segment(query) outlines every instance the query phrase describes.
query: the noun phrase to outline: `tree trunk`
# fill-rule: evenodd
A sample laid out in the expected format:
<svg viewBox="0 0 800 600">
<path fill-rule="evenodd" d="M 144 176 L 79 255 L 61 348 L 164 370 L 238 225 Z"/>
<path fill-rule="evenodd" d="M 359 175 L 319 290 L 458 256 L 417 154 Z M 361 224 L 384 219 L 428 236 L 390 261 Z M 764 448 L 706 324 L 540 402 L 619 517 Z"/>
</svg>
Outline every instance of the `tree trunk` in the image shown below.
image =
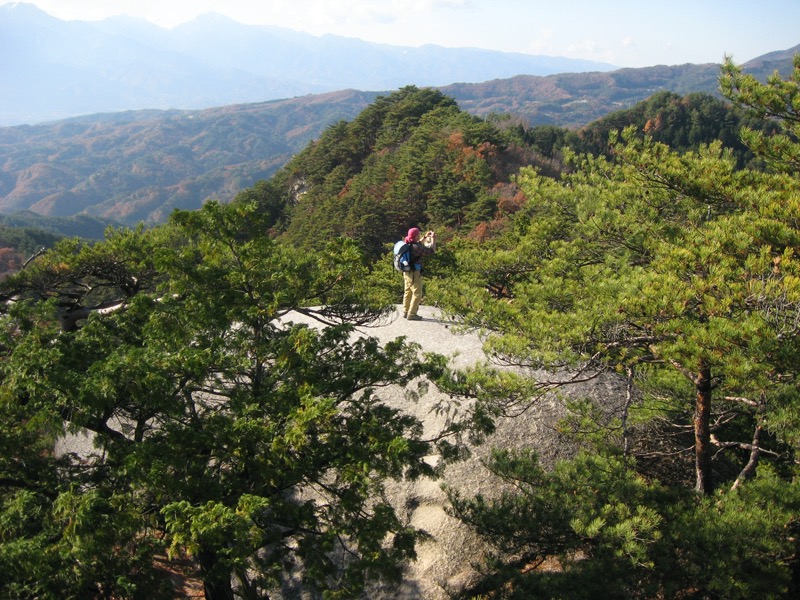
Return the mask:
<svg viewBox="0 0 800 600">
<path fill-rule="evenodd" d="M 203 549 L 198 553 L 197 559 L 201 569 L 201 574 L 203 579 L 204 591 L 204 596 L 206 600 L 234 600 L 234 595 L 231 580 L 231 572 L 221 569 L 215 552 Z"/>
<path fill-rule="evenodd" d="M 696 393 L 695 411 L 693 420 L 695 440 L 696 492 L 707 495 L 713 491 L 711 467 L 711 448 L 710 423 L 712 387 L 711 382 L 711 369 L 706 365 L 702 365 L 695 379 Z"/>
<path fill-rule="evenodd" d="M 759 404 L 756 416 L 756 425 L 751 446 L 750 456 L 748 462 L 737 478 L 732 487 L 733 490 L 737 489 L 745 480 L 752 477 L 755 473 L 759 460 L 761 452 L 760 442 L 763 429 L 762 424 L 763 413 L 765 412 L 765 402 L 763 398 Z"/>
</svg>

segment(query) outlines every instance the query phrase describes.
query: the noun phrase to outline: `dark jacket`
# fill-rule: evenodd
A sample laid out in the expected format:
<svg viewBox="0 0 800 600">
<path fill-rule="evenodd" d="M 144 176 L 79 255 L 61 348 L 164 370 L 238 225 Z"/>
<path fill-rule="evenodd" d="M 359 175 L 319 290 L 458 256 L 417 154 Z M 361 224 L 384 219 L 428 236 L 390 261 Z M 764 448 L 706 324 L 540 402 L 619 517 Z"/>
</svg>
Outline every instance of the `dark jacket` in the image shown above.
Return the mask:
<svg viewBox="0 0 800 600">
<path fill-rule="evenodd" d="M 435 249 L 430 247 L 425 246 L 421 241 L 412 243 L 411 253 L 412 263 L 416 270 L 421 270 L 423 257 L 434 253 Z"/>
</svg>

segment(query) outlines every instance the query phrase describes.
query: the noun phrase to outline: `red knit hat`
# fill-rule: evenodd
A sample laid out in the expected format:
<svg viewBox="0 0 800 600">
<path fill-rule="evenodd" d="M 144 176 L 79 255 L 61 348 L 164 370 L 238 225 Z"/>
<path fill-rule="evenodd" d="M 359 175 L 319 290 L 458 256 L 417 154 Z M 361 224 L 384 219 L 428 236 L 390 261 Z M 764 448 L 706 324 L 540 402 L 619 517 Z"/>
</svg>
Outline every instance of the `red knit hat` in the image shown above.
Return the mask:
<svg viewBox="0 0 800 600">
<path fill-rule="evenodd" d="M 414 241 L 417 236 L 421 233 L 420 229 L 415 227 L 413 227 L 408 230 L 408 234 L 404 240 L 406 243 L 410 243 Z"/>
</svg>

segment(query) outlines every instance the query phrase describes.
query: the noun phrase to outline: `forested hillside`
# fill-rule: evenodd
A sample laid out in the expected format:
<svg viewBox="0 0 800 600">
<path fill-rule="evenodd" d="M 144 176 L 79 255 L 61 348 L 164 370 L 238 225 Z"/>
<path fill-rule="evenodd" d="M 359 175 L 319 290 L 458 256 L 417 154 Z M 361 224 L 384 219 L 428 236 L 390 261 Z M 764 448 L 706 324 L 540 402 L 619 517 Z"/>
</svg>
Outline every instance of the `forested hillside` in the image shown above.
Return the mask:
<svg viewBox="0 0 800 600">
<path fill-rule="evenodd" d="M 0 216 L 0 278 L 17 271 L 36 254 L 46 249 L 54 247 L 59 240 L 65 237 L 77 237 L 87 240 L 103 240 L 107 228 L 120 225 L 83 215 L 68 217 L 47 217 L 28 211 L 23 211 L 10 216 Z"/>
<path fill-rule="evenodd" d="M 572 451 L 556 464 L 541 463 L 536 453 L 498 448 L 485 467 L 509 484 L 492 497 L 475 496 L 470 488 L 450 488 L 448 510 L 495 548 L 480 581 L 452 592 L 460 598 L 795 598 L 800 590 L 800 410 L 800 262 L 800 55 L 789 77 L 760 82 L 729 61 L 719 74 L 726 105 L 709 96 L 659 94 L 643 105 L 584 131 L 529 128 L 511 119 L 475 117 L 442 92 L 410 86 L 376 100 L 350 121 L 336 122 L 270 178 L 239 192 L 231 203 L 208 202 L 198 210 L 173 212 L 166 223 L 147 229 L 115 229 L 98 243 L 65 239 L 0 284 L 0 595 L 16 598 L 174 598 L 180 581 L 196 581 L 208 600 L 266 598 L 292 581 L 316 597 L 361 598 L 376 584 L 389 591 L 426 537 L 385 494 L 387 483 L 436 475 L 490 433 L 499 417 L 510 418 L 573 384 L 612 376 L 623 393 L 618 414 L 607 415 L 592 395 L 569 402 L 557 432 Z M 402 338 L 383 345 L 353 329 L 393 314 L 399 282 L 387 249 L 411 224 L 438 229 L 441 245 L 425 266 L 426 299 L 457 325 L 482 333 L 491 360 L 514 368 L 501 373 L 484 364 L 462 371 Z M 414 383 L 435 388 L 444 397 L 435 424 L 423 422 L 382 397 L 381 389 Z M 80 454 L 52 451 L 65 433 L 91 436 L 94 450 Z M 293 311 L 325 325 L 319 330 L 287 321 Z"/>
<path fill-rule="evenodd" d="M 369 258 L 379 257 L 388 243 L 400 238 L 411 224 L 436 229 L 444 241 L 453 236 L 470 236 L 481 240 L 506 225 L 510 216 L 519 209 L 525 198 L 513 178 L 522 166 L 534 165 L 543 173 L 556 178 L 572 169 L 566 157 L 575 152 L 597 156 L 610 154 L 609 133 L 632 125 L 640 133 L 684 153 L 717 140 L 725 143 L 741 167 L 754 157 L 738 137 L 741 126 L 753 121 L 732 105 L 707 94 L 693 94 L 683 97 L 664 91 L 628 110 L 618 111 L 577 131 L 547 126 L 527 127 L 515 118 L 497 116 L 484 120 L 461 111 L 454 100 L 435 90 L 421 90 L 411 86 L 388 96 L 381 97 L 350 123 L 342 122 L 328 128 L 317 141 L 311 143 L 272 178 L 236 195 L 236 201 L 255 201 L 268 213 L 271 234 L 300 248 L 318 249 L 339 236 L 357 240 Z M 755 121 L 759 130 L 771 128 L 762 121 Z"/>
<path fill-rule="evenodd" d="M 198 208 L 208 197 L 228 201 L 241 189 L 270 176 L 334 120 L 354 118 L 377 94 L 347 91 L 299 99 L 196 111 L 142 111 L 94 116 L 29 127 L 0 128 L 0 155 L 3 165 L 0 171 L 0 211 L 7 214 L 22 210 L 30 210 L 47 216 L 71 216 L 82 213 L 133 225 L 139 222 L 163 222 L 174 208 Z"/>
<path fill-rule="evenodd" d="M 53 232 L 36 228 L 12 226 L 0 223 L 0 279 L 21 269 L 25 263 L 41 251 L 47 248 L 52 248 L 62 236 Z"/>
<path fill-rule="evenodd" d="M 437 91 L 409 87 L 375 102 L 350 123 L 343 122 L 327 129 L 317 142 L 311 144 L 268 182 L 257 188 L 258 193 L 244 192 L 237 200 L 254 198 L 274 212 L 274 231 L 297 247 L 318 248 L 341 235 L 358 241 L 369 257 L 376 258 L 383 250 L 383 243 L 400 238 L 409 225 L 436 226 L 453 231 L 466 231 L 493 217 L 499 204 L 513 204 L 516 192 L 508 177 L 526 160 L 524 149 L 508 150 L 500 132 L 490 124 L 460 110 L 452 99 Z"/>
<path fill-rule="evenodd" d="M 774 133 L 777 128 L 775 123 L 754 117 L 736 106 L 709 94 L 701 93 L 691 93 L 683 96 L 670 92 L 657 92 L 647 99 L 629 108 L 613 112 L 575 131 L 545 126 L 526 128 L 512 119 L 495 118 L 499 126 L 506 130 L 517 140 L 551 159 L 556 159 L 560 169 L 564 170 L 560 152 L 566 146 L 576 152 L 610 156 L 613 151 L 609 136 L 613 130 L 620 131 L 633 126 L 640 136 L 647 136 L 676 150 L 684 152 L 697 149 L 703 144 L 719 141 L 732 152 L 739 166 L 743 166 L 754 160 L 754 155 L 740 138 L 741 127 L 751 127 L 767 133 Z"/>
<path fill-rule="evenodd" d="M 0 128 L 0 214 L 29 209 L 46 216 L 70 216 L 81 213 L 132 225 L 164 222 L 174 208 L 195 209 L 209 198 L 229 202 L 237 192 L 269 177 L 333 123 L 352 120 L 378 96 L 393 93 L 346 91 L 281 100 L 192 111 L 139 111 L 93 115 L 31 126 Z M 678 94 L 703 93 L 717 96 L 719 64 L 625 69 L 608 73 L 570 73 L 540 77 L 524 76 L 489 81 L 479 84 L 455 84 L 439 89 L 467 112 L 486 119 L 503 114 L 529 127 L 545 125 L 578 130 L 608 114 L 635 106 L 661 90 Z M 791 67 L 791 52 L 782 52 L 752 60 L 743 67 L 762 81 L 776 69 L 786 74 Z"/>
<path fill-rule="evenodd" d="M 602 117 L 610 112 L 630 107 L 660 91 L 667 91 L 682 95 L 697 92 L 719 96 L 718 84 L 719 64 L 686 64 L 670 66 L 662 65 L 636 69 L 623 69 L 599 73 L 562 73 L 541 77 L 526 75 L 474 84 L 453 84 L 439 88 L 446 94 L 457 99 L 461 107 L 471 113 L 481 116 L 499 112 L 513 114 L 523 118 L 532 125 L 554 125 L 572 129 L 579 128 Z M 746 72 L 763 81 L 776 71 L 787 77 L 791 71 L 792 57 L 800 48 L 795 47 L 784 51 L 775 52 L 746 62 L 742 65 Z"/>
</svg>

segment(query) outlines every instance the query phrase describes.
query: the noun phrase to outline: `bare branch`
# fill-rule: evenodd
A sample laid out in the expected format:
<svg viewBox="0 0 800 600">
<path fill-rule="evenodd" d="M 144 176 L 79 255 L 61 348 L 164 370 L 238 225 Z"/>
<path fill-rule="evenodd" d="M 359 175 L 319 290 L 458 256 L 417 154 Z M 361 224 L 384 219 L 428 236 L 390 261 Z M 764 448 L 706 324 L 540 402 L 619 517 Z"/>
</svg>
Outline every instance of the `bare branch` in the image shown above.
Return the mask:
<svg viewBox="0 0 800 600">
<path fill-rule="evenodd" d="M 729 402 L 733 402 L 747 405 L 748 406 L 755 407 L 760 406 L 758 402 L 742 397 L 729 396 L 725 396 L 721 399 Z"/>
<path fill-rule="evenodd" d="M 625 404 L 623 408 L 622 419 L 623 451 L 623 456 L 628 456 L 630 442 L 628 432 L 628 419 L 630 407 L 633 400 L 634 378 L 634 370 L 631 366 L 626 369 L 627 380 Z"/>
<path fill-rule="evenodd" d="M 98 305 L 94 307 L 80 307 L 74 310 L 70 310 L 63 315 L 61 320 L 62 324 L 63 331 L 75 331 L 78 321 L 88 318 L 90 314 L 96 313 L 103 315 L 111 314 L 126 307 L 128 302 L 116 300 L 111 302 Z"/>
<path fill-rule="evenodd" d="M 737 477 L 731 488 L 733 490 L 737 489 L 745 479 L 751 478 L 756 469 L 760 454 L 762 450 L 759 446 L 760 439 L 762 431 L 762 427 L 760 423 L 756 426 L 751 446 L 751 450 L 748 462 Z"/>
<path fill-rule="evenodd" d="M 743 449 L 752 452 L 756 450 L 760 453 L 768 454 L 775 457 L 780 456 L 779 453 L 762 448 L 752 443 L 730 441 L 726 442 L 721 441 L 712 434 L 710 442 L 722 450 L 727 449 Z"/>
<path fill-rule="evenodd" d="M 28 265 L 31 262 L 38 257 L 45 253 L 46 249 L 43 245 L 32 255 L 23 263 L 20 270 L 25 269 Z"/>
<path fill-rule="evenodd" d="M 684 367 L 678 362 L 674 360 L 670 360 L 669 363 L 685 377 L 694 384 L 696 381 L 696 375 Z"/>
</svg>

